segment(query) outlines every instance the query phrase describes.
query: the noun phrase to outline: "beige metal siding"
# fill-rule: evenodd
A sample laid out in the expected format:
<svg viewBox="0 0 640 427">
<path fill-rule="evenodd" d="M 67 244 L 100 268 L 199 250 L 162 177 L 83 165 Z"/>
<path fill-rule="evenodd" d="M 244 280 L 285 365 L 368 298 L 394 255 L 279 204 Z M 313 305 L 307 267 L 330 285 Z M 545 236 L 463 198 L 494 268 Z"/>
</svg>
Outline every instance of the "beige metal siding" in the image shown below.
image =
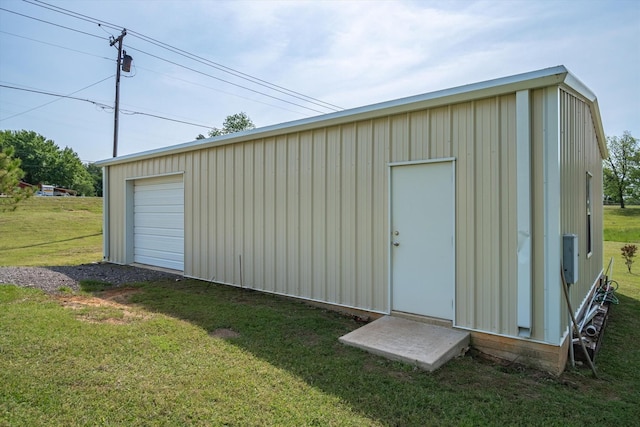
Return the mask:
<svg viewBox="0 0 640 427">
<path fill-rule="evenodd" d="M 601 158 L 593 120 L 589 106 L 581 99 L 566 91 L 560 90 L 561 133 L 560 155 L 561 165 L 561 225 L 562 233 L 569 233 L 578 235 L 579 253 L 579 282 L 570 286 L 572 306 L 575 311 L 581 306 L 585 297 L 602 270 L 603 248 L 602 240 L 603 234 L 602 177 Z M 591 215 L 593 228 L 592 251 L 590 257 L 587 252 L 586 181 L 588 172 L 591 176 Z M 564 304 L 561 317 L 567 322 L 561 326 L 563 331 L 568 327 L 568 312 Z"/>
<path fill-rule="evenodd" d="M 111 261 L 126 263 L 124 180 L 184 171 L 185 193 L 185 275 L 194 277 L 386 313 L 389 308 L 388 259 L 388 163 L 456 157 L 456 325 L 511 336 L 518 334 L 517 322 L 516 93 L 338 125 L 111 166 L 109 172 Z M 544 258 L 543 183 L 544 90 L 531 91 L 532 272 L 533 322 L 532 339 L 544 340 Z M 586 107 L 576 102 L 570 104 L 584 118 L 579 126 L 591 150 L 581 155 L 593 168 L 594 196 L 601 193 L 597 146 Z M 592 255 L 589 266 L 580 272 L 583 279 L 593 276 L 602 252 Z M 568 217 L 563 210 L 563 229 L 571 233 Z M 594 202 L 594 218 L 601 218 L 601 207 Z M 594 248 L 602 230 L 594 227 Z M 569 106 L 562 109 L 570 116 Z"/>
<path fill-rule="evenodd" d="M 589 289 L 598 277 L 602 267 L 602 204 L 600 198 L 602 191 L 602 180 L 601 157 L 593 121 L 589 107 L 585 102 L 565 91 L 559 90 L 560 104 L 560 184 L 560 229 L 562 234 L 568 233 L 577 234 L 580 246 L 579 261 L 579 282 L 571 287 L 572 306 L 576 310 L 580 307 Z M 545 307 L 545 291 L 544 212 L 544 140 L 547 127 L 544 121 L 546 99 L 548 92 L 544 89 L 532 91 L 532 217 L 532 244 L 533 262 L 532 266 L 534 338 L 543 340 L 545 327 L 557 329 L 550 333 L 562 336 L 568 325 L 568 313 L 564 301 L 557 305 L 560 309 L 559 317 L 561 322 L 559 325 L 545 325 L 545 309 L 551 310 L 556 308 Z M 592 187 L 593 253 L 589 258 L 586 253 L 586 179 L 587 171 L 593 174 Z M 559 272 L 558 279 L 546 285 L 560 287 Z"/>
<path fill-rule="evenodd" d="M 383 312 L 388 311 L 388 163 L 452 157 L 457 158 L 457 244 L 457 268 L 456 323 L 462 326 L 508 334 L 515 334 L 515 244 L 515 131 L 515 94 L 296 133 L 118 165 L 110 167 L 111 225 L 113 230 L 123 230 L 125 201 L 121 194 L 125 179 L 185 171 L 185 233 L 186 239 L 185 274 L 207 280 L 240 285 L 242 268 L 242 284 L 248 287 Z M 112 233 L 110 260 L 125 263 L 123 233 Z"/>
<path fill-rule="evenodd" d="M 457 158 L 456 231 L 457 240 L 456 247 L 457 254 L 456 325 L 510 335 L 517 335 L 516 299 L 517 273 L 517 238 L 515 192 L 516 175 L 515 166 L 515 94 L 451 106 L 453 155 Z"/>
</svg>

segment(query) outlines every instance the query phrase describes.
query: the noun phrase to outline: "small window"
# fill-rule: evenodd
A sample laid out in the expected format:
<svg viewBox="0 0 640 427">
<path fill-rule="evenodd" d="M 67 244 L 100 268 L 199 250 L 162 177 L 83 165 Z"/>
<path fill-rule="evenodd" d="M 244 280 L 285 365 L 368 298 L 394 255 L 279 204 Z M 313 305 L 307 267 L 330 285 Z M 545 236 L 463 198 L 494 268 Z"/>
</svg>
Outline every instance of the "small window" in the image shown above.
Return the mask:
<svg viewBox="0 0 640 427">
<path fill-rule="evenodd" d="M 587 257 L 591 256 L 593 248 L 592 246 L 593 240 L 592 241 L 593 234 L 592 211 L 592 193 L 591 186 L 592 174 L 587 171 L 586 178 L 586 247 Z"/>
</svg>

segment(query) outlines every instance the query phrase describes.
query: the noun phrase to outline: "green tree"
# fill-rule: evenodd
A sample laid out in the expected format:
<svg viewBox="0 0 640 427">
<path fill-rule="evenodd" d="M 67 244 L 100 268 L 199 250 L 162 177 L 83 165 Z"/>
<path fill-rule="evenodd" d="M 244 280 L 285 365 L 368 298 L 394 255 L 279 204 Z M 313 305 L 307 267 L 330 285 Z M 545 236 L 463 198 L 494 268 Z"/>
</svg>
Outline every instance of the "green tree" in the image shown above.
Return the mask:
<svg viewBox="0 0 640 427">
<path fill-rule="evenodd" d="M 87 171 L 91 177 L 93 184 L 94 191 L 96 196 L 101 197 L 103 196 L 102 189 L 103 178 L 102 171 L 102 167 L 97 166 L 93 163 L 88 163 L 85 167 Z"/>
<path fill-rule="evenodd" d="M 619 204 L 621 208 L 625 208 L 626 201 L 628 200 L 637 202 L 640 198 L 640 148 L 637 140 L 626 130 L 621 137 L 607 137 L 607 145 L 609 153 L 609 158 L 604 160 L 604 190 L 605 196 Z"/>
<path fill-rule="evenodd" d="M 214 128 L 208 132 L 209 137 L 213 137 L 218 136 L 225 135 L 246 130 L 255 129 L 255 125 L 246 113 L 241 112 L 236 114 L 228 116 L 226 118 L 221 129 L 219 128 Z M 195 139 L 203 139 L 206 137 L 200 133 Z"/>
<path fill-rule="evenodd" d="M 20 159 L 24 173 L 24 181 L 33 184 L 49 184 L 76 190 L 79 194 L 90 196 L 95 194 L 93 180 L 74 150 L 68 147 L 61 149 L 51 140 L 49 140 L 33 131 L 7 131 L 0 131 L 0 147 L 12 146 L 15 151 L 15 157 Z"/>
<path fill-rule="evenodd" d="M 49 184 L 57 184 L 47 179 L 54 174 L 57 166 L 57 156 L 59 148 L 53 141 L 49 140 L 33 131 L 8 131 L 10 130 L 0 132 L 0 145 L 13 147 L 15 151 L 15 157 L 21 159 L 21 166 L 25 173 L 24 178 L 25 181 L 32 184 L 44 183 Z"/>
<path fill-rule="evenodd" d="M 9 146 L 3 146 L 0 142 L 0 210 L 15 210 L 20 201 L 32 195 L 34 191 L 27 189 L 21 189 L 19 186 L 21 179 L 24 175 L 24 171 L 20 167 L 21 160 L 13 157 L 14 151 L 13 147 Z"/>
</svg>

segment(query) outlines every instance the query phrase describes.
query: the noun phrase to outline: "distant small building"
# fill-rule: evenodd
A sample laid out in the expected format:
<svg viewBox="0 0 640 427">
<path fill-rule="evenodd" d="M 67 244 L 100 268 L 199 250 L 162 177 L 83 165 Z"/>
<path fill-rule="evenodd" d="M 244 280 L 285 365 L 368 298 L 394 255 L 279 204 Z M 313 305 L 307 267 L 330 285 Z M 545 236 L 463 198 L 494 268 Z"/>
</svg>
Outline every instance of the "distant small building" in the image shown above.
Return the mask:
<svg viewBox="0 0 640 427">
<path fill-rule="evenodd" d="M 58 187 L 54 185 L 40 184 L 40 193 L 37 195 L 46 196 L 77 196 L 77 191 L 69 189 Z"/>
<path fill-rule="evenodd" d="M 603 256 L 602 159 L 608 155 L 596 96 L 564 67 L 560 66 L 252 130 L 110 159 L 95 163 L 104 168 L 104 260 L 119 264 L 140 263 L 179 270 L 186 276 L 380 314 L 399 314 L 443 320 L 452 327 L 472 332 L 472 345 L 487 353 L 558 372 L 564 369 L 570 343 L 569 314 L 560 286 L 563 234 L 577 235 L 578 254 L 571 291 L 571 305 L 581 311 L 601 277 Z"/>
<path fill-rule="evenodd" d="M 40 187 L 40 192 L 41 190 L 43 196 L 54 196 L 55 194 L 55 186 L 51 185 L 41 184 Z"/>
</svg>

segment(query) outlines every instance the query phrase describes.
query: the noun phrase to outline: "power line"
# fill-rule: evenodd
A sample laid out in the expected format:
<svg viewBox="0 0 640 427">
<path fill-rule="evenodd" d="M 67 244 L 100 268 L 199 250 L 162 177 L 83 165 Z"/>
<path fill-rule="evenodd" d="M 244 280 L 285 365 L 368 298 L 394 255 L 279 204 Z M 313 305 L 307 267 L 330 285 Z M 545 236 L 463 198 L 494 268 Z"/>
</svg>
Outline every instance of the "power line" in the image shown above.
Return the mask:
<svg viewBox="0 0 640 427">
<path fill-rule="evenodd" d="M 13 115 L 2 119 L 0 119 L 0 122 L 6 120 L 22 115 L 43 107 L 47 105 L 51 104 L 60 100 L 64 97 L 68 97 L 79 92 L 89 88 L 105 81 L 113 77 L 113 74 L 99 81 L 94 83 L 75 91 L 46 103 L 40 105 L 19 113 Z"/>
<path fill-rule="evenodd" d="M 37 18 L 27 15 L 13 11 L 0 7 L 0 10 L 21 16 L 30 19 L 41 22 L 58 27 L 86 35 L 104 40 L 106 39 L 100 36 L 79 30 L 58 24 L 52 22 Z"/>
<path fill-rule="evenodd" d="M 290 109 L 285 108 L 279 105 L 267 103 L 259 100 L 246 97 L 230 92 L 223 91 L 223 90 L 198 83 L 153 70 L 145 67 L 136 66 L 136 68 L 152 72 L 169 77 L 175 80 L 183 81 L 183 82 L 202 87 L 229 95 L 238 97 L 249 101 L 258 103 L 298 114 L 304 114 L 304 113 Z M 91 53 L 69 48 L 68 47 L 28 37 L 13 33 L 0 30 L 1 33 L 35 42 L 86 55 L 91 56 L 113 62 L 113 59 Z M 126 77 L 134 77 L 132 76 L 123 76 Z"/>
<path fill-rule="evenodd" d="M 203 128 L 212 129 L 212 127 L 210 126 L 203 125 L 185 121 L 176 119 L 173 119 L 153 114 L 122 109 L 119 111 L 126 115 L 141 115 L 160 119 L 165 120 L 181 123 Z"/>
<path fill-rule="evenodd" d="M 130 30 L 130 34 L 147 42 L 175 53 L 187 58 L 240 78 L 281 93 L 319 106 L 328 109 L 335 111 L 343 110 L 343 108 L 280 86 L 225 66 L 172 46 L 136 32 Z"/>
<path fill-rule="evenodd" d="M 322 114 L 325 112 L 309 107 L 290 101 L 271 95 L 265 93 L 254 89 L 249 88 L 233 82 L 217 77 L 195 69 L 178 63 L 141 50 L 133 47 L 132 48 L 129 44 L 128 49 L 133 50 L 141 53 L 169 63 L 191 71 L 223 82 L 258 94 L 303 108 Z"/>
<path fill-rule="evenodd" d="M 181 81 L 195 86 L 199 86 L 204 88 L 218 92 L 232 96 L 238 97 L 249 101 L 258 103 L 283 110 L 302 115 L 306 114 L 305 113 L 291 109 L 286 108 L 282 106 L 265 102 L 239 95 L 235 93 L 229 92 L 189 80 L 178 77 L 165 73 L 164 73 L 144 67 L 136 66 L 136 69 L 144 70 L 150 72 L 165 76 L 170 78 L 174 80 Z"/>
<path fill-rule="evenodd" d="M 10 89 L 23 91 L 41 94 L 63 98 L 71 99 L 81 101 L 88 102 L 93 104 L 102 108 L 114 108 L 106 104 L 100 102 L 82 98 L 65 95 L 44 91 L 40 90 L 23 88 L 2 84 L 0 84 L 0 87 L 2 87 Z"/>
<path fill-rule="evenodd" d="M 72 17 L 78 19 L 84 20 L 84 21 L 99 25 L 103 24 L 109 27 L 114 30 L 119 30 L 123 27 L 111 23 L 84 15 L 77 12 L 73 11 L 41 1 L 37 0 L 35 1 L 23 0 L 24 2 L 43 8 Z"/>
<path fill-rule="evenodd" d="M 162 42 L 132 30 L 128 30 L 129 34 L 133 35 L 149 43 L 170 51 L 192 60 L 198 62 L 234 76 L 268 88 L 281 93 L 319 106 L 323 108 L 335 111 L 343 110 L 343 108 L 338 106 L 283 87 L 223 65 Z M 27 3 L 63 14 L 72 17 L 99 25 L 103 24 L 114 29 L 122 28 L 111 23 L 94 18 L 57 6 L 49 4 L 40 0 L 31 1 L 27 0 L 23 0 Z M 232 84 L 244 89 L 250 90 L 244 86 L 232 83 L 222 79 L 217 79 L 230 84 Z M 323 113 L 322 111 L 311 109 L 313 111 Z M 264 95 L 262 92 L 251 90 L 258 93 Z M 282 99 L 271 96 L 271 97 L 282 101 Z"/>
<path fill-rule="evenodd" d="M 28 37 L 0 30 L 0 34 L 1 33 L 31 41 L 59 48 L 78 53 L 95 57 L 113 62 L 113 59 L 87 52 L 74 49 L 64 46 Z"/>
<path fill-rule="evenodd" d="M 113 109 L 113 107 L 103 103 L 88 99 L 64 95 L 51 92 L 33 89 L 22 88 L 15 86 L 0 84 L 0 87 L 15 90 L 24 91 L 62 98 L 76 100 L 91 103 L 102 109 Z M 168 121 L 176 122 L 189 125 L 203 128 L 212 129 L 213 126 L 199 124 L 152 114 L 129 110 L 120 110 L 130 115 L 142 115 L 156 118 Z"/>
<path fill-rule="evenodd" d="M 268 94 L 241 85 L 206 73 L 161 57 L 132 47 L 129 48 L 155 58 L 203 75 L 240 88 L 280 101 L 316 112 L 322 114 L 325 112 L 323 111 L 315 109 Z M 25 17 L 57 26 L 82 33 L 85 32 L 56 24 L 26 15 L 6 10 L 9 12 L 18 14 Z M 0 10 L 5 10 L 7 9 L 0 8 Z M 30 3 L 27 0 L 22 0 Z M 97 36 L 93 35 L 95 37 L 102 38 Z M 84 33 L 90 35 L 89 33 Z"/>
</svg>

